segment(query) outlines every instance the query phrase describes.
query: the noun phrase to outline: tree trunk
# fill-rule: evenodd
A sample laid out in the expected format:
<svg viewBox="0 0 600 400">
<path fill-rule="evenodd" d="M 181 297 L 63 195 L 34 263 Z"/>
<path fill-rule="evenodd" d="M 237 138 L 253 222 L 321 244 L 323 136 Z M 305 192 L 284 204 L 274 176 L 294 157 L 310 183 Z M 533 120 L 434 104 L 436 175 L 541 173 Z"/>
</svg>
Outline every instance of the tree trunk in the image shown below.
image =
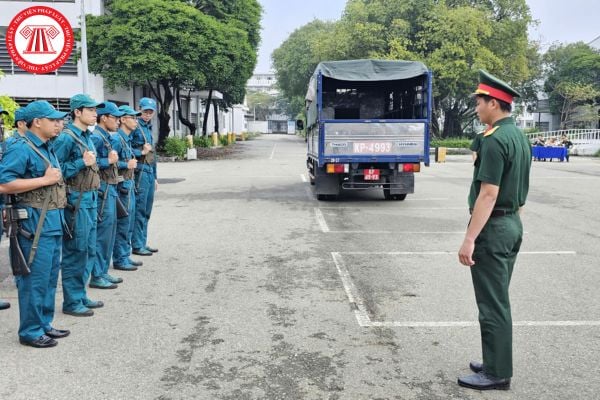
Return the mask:
<svg viewBox="0 0 600 400">
<path fill-rule="evenodd" d="M 178 112 L 178 117 L 179 121 L 185 125 L 190 130 L 190 134 L 194 137 L 196 130 L 196 124 L 192 123 L 189 119 L 189 105 L 191 104 L 190 99 L 189 90 L 188 92 L 188 96 L 184 97 L 188 100 L 188 107 L 185 117 L 183 114 L 181 106 L 181 90 L 178 86 L 175 90 L 175 95 L 177 104 Z"/>
<path fill-rule="evenodd" d="M 206 106 L 203 121 L 202 132 L 203 136 L 207 136 L 207 127 L 208 117 L 210 110 L 210 106 L 212 101 L 212 97 L 213 91 L 211 88 L 208 93 L 208 97 L 206 101 Z"/>
<path fill-rule="evenodd" d="M 169 122 L 171 117 L 169 111 L 173 98 L 172 90 L 167 80 L 160 80 L 155 83 L 156 87 L 148 80 L 148 84 L 154 97 L 155 97 L 159 106 L 157 111 L 157 115 L 159 122 L 159 133 L 157 146 L 162 147 L 170 132 Z"/>
<path fill-rule="evenodd" d="M 452 107 L 444 111 L 444 123 L 442 135 L 444 137 L 457 137 L 462 136 L 463 131 L 462 130 L 460 114 L 456 107 Z"/>
<path fill-rule="evenodd" d="M 219 133 L 219 127 L 218 108 L 217 103 L 215 100 L 213 103 L 214 120 L 214 124 L 215 132 Z"/>
</svg>

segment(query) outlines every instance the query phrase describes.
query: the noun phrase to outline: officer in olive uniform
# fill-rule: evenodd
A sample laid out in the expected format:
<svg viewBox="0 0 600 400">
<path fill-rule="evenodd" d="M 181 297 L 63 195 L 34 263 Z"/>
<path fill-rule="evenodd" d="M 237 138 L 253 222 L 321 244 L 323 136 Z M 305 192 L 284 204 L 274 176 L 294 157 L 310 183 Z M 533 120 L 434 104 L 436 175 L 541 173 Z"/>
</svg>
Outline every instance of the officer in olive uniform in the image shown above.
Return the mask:
<svg viewBox="0 0 600 400">
<path fill-rule="evenodd" d="M 112 147 L 110 132 L 116 132 L 119 126 L 119 119 L 123 114 L 114 103 L 107 101 L 97 111 L 97 123 L 95 131 L 91 138 L 95 146 L 101 181 L 101 185 L 99 190 L 98 203 L 96 257 L 90 284 L 91 288 L 105 289 L 114 288 L 116 283 L 121 283 L 123 280 L 108 273 L 115 242 L 117 223 L 117 209 L 116 205 L 117 197 L 118 172 L 117 170 L 118 154 Z"/>
<path fill-rule="evenodd" d="M 29 105 L 26 119 L 28 130 L 23 138 L 16 141 L 8 148 L 0 165 L 0 191 L 4 193 L 18 194 L 16 206 L 26 211 L 27 217 L 19 221 L 18 242 L 30 270 L 29 274 L 15 277 L 18 290 L 20 323 L 18 336 L 21 344 L 38 348 L 52 347 L 57 345 L 56 339 L 68 336 L 70 331 L 52 328 L 54 313 L 55 295 L 59 272 L 63 230 L 63 209 L 66 203 L 65 187 L 57 158 L 47 142 L 55 136 L 59 121 L 65 117 L 66 113 L 58 112 L 47 101 L 35 101 Z"/>
<path fill-rule="evenodd" d="M 65 210 L 66 229 L 61 266 L 63 293 L 63 313 L 75 316 L 91 316 L 95 313 L 90 309 L 103 307 L 103 302 L 90 300 L 87 295 L 86 286 L 95 263 L 96 251 L 98 189 L 100 185 L 100 181 L 94 145 L 91 139 L 91 132 L 87 129 L 96 123 L 97 113 L 96 109 L 102 105 L 85 94 L 78 94 L 70 98 L 70 107 L 72 120 L 54 141 L 54 148 L 61 164 L 63 174 L 66 180 L 68 204 Z"/>
<path fill-rule="evenodd" d="M 463 243 L 459 251 L 459 259 L 462 265 L 470 266 L 478 309 L 482 343 L 483 363 L 471 362 L 470 367 L 476 374 L 458 378 L 459 385 L 480 390 L 493 389 L 509 389 L 512 375 L 512 323 L 509 296 L 509 285 L 515 261 L 521 245 L 523 232 L 519 211 L 525 205 L 528 192 L 531 161 L 531 147 L 523 133 L 516 127 L 514 119 L 510 116 L 512 100 L 520 95 L 507 84 L 484 71 L 480 71 L 480 83 L 475 93 L 477 103 L 476 110 L 481 122 L 492 125 L 491 129 L 485 132 L 481 140 L 479 154 L 476 160 L 469 198 L 469 207 L 472 214 Z"/>
<path fill-rule="evenodd" d="M 138 127 L 131 135 L 131 141 L 134 154 L 138 160 L 138 163 L 135 174 L 136 208 L 135 212 L 136 216 L 132 241 L 133 254 L 144 256 L 149 256 L 158 251 L 156 248 L 149 247 L 147 243 L 147 237 L 148 223 L 151 216 L 154 198 L 154 194 L 157 187 L 157 168 L 155 156 L 155 150 L 153 142 L 151 119 L 156 111 L 156 101 L 149 98 L 142 98 L 139 103 L 141 112 L 141 116 L 138 120 Z"/>
<path fill-rule="evenodd" d="M 3 122 L 2 115 L 6 115 L 9 113 L 0 106 L 0 135 L 3 135 Z M 4 310 L 10 308 L 10 303 L 0 299 L 0 310 Z M 2 159 L 3 151 L 6 146 L 5 140 L 0 140 L 2 141 L 0 151 L 0 160 Z M 0 213 L 2 212 L 4 205 L 4 196 L 0 194 Z M 3 233 L 3 222 L 1 217 L 0 220 L 0 239 Z"/>
</svg>

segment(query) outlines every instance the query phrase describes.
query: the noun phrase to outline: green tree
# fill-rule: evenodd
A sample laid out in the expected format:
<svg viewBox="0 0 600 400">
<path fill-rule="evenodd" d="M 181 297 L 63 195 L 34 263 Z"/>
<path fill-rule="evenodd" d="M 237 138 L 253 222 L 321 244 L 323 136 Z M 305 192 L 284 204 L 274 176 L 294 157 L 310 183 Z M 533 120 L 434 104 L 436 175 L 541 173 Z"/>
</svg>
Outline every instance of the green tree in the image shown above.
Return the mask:
<svg viewBox="0 0 600 400">
<path fill-rule="evenodd" d="M 551 111 L 561 116 L 561 128 L 565 129 L 578 121 L 584 122 L 589 120 L 590 108 L 600 101 L 600 95 L 597 88 L 600 87 L 600 52 L 586 44 L 581 42 L 565 45 L 561 44 L 551 47 L 544 56 L 544 64 L 546 71 L 546 79 L 544 83 L 544 90 L 549 96 Z M 597 120 L 597 115 L 593 118 Z"/>
<path fill-rule="evenodd" d="M 274 64 L 281 82 L 301 80 L 306 88 L 310 74 L 306 77 L 303 64 L 294 69 L 294 63 L 305 57 L 315 66 L 317 61 L 344 59 L 377 58 L 413 60 L 423 61 L 434 73 L 434 133 L 446 136 L 461 136 L 465 127 L 474 120 L 473 105 L 470 96 L 477 82 L 478 68 L 486 69 L 525 92 L 527 100 L 535 98 L 536 88 L 535 79 L 539 74 L 539 57 L 536 44 L 527 40 L 527 28 L 532 22 L 528 6 L 524 0 L 349 0 L 340 21 L 333 23 L 325 34 L 307 35 L 310 30 L 307 25 L 298 31 L 305 33 L 304 40 L 319 40 L 321 43 L 306 43 L 304 49 L 317 49 L 312 51 L 305 51 L 292 40 L 296 32 L 273 53 Z M 443 128 L 437 126 L 438 118 L 444 121 Z"/>
<path fill-rule="evenodd" d="M 318 63 L 332 58 L 327 50 L 329 37 L 334 35 L 336 24 L 332 22 L 326 22 L 319 20 L 314 20 L 293 32 L 282 45 L 273 52 L 272 57 L 273 63 L 276 73 L 279 88 L 283 94 L 293 106 L 293 116 L 304 109 L 304 97 L 306 93 L 308 83 Z"/>
<path fill-rule="evenodd" d="M 260 23 L 262 12 L 262 8 L 257 0 L 188 0 L 192 5 L 205 14 L 213 17 L 224 24 L 246 34 L 245 38 L 226 37 L 222 38 L 227 47 L 234 52 L 235 58 L 223 59 L 224 63 L 212 70 L 212 74 L 208 78 L 204 88 L 209 91 L 203 123 L 203 135 L 207 135 L 207 123 L 210 104 L 214 104 L 215 118 L 215 131 L 219 130 L 216 114 L 218 106 L 229 107 L 234 104 L 242 103 L 246 93 L 245 85 L 255 69 L 257 52 L 260 41 Z M 211 100 L 215 89 L 223 94 L 223 101 L 217 101 Z"/>
<path fill-rule="evenodd" d="M 184 89 L 205 87 L 208 82 L 225 73 L 231 73 L 244 62 L 252 58 L 252 50 L 247 40 L 247 33 L 205 14 L 186 1 L 148 0 L 141 2 L 134 0 L 112 0 L 108 6 L 106 14 L 101 16 L 87 16 L 88 28 L 88 45 L 89 67 L 92 72 L 102 75 L 111 89 L 120 86 L 128 87 L 133 84 L 147 86 L 158 102 L 159 134 L 159 144 L 162 145 L 169 134 L 169 109 L 174 99 L 179 101 Z"/>
</svg>

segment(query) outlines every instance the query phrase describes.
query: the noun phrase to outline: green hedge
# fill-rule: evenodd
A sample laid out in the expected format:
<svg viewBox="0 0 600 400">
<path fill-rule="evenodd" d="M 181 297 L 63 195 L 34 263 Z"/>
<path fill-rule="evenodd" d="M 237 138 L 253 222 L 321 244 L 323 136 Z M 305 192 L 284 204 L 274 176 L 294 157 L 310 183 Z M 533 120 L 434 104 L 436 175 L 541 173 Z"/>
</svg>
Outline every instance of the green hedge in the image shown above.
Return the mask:
<svg viewBox="0 0 600 400">
<path fill-rule="evenodd" d="M 187 152 L 187 140 L 176 137 L 168 137 L 165 142 L 164 149 L 166 155 L 172 157 L 177 157 L 181 159 L 184 159 Z"/>
<path fill-rule="evenodd" d="M 209 136 L 203 137 L 205 136 L 194 136 L 193 142 L 195 147 L 197 147 L 208 148 L 212 146 L 212 138 Z"/>
<path fill-rule="evenodd" d="M 472 140 L 468 138 L 448 138 L 444 139 L 432 139 L 430 142 L 430 147 L 433 148 L 437 147 L 456 148 L 464 148 L 468 149 L 470 147 Z"/>
</svg>

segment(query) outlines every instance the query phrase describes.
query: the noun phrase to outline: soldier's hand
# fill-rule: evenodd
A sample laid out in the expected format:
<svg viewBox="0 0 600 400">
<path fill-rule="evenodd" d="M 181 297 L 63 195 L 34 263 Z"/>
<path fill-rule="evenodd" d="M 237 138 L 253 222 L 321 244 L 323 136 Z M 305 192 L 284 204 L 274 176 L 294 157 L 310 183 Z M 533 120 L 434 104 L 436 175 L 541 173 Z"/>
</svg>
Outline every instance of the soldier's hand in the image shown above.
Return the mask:
<svg viewBox="0 0 600 400">
<path fill-rule="evenodd" d="M 144 144 L 141 154 L 142 153 L 144 155 L 148 154 L 152 149 L 152 145 L 148 143 Z"/>
<path fill-rule="evenodd" d="M 113 150 L 109 152 L 108 159 L 109 164 L 115 164 L 118 160 L 118 153 L 115 151 Z"/>
<path fill-rule="evenodd" d="M 138 160 L 134 158 L 135 159 L 130 159 L 127 164 L 127 168 L 130 169 L 135 169 L 137 166 Z"/>
<path fill-rule="evenodd" d="M 85 165 L 89 167 L 90 166 L 96 163 L 96 157 L 95 153 L 88 151 L 86 151 L 83 155 L 83 160 Z"/>
<path fill-rule="evenodd" d="M 49 166 L 46 170 L 44 175 L 44 179 L 46 183 L 46 186 L 53 185 L 59 182 L 62 176 L 60 169 Z"/>
<path fill-rule="evenodd" d="M 472 258 L 474 251 L 475 246 L 474 241 L 465 238 L 465 239 L 460 249 L 458 254 L 460 263 L 463 265 L 472 267 L 475 263 Z"/>
</svg>

